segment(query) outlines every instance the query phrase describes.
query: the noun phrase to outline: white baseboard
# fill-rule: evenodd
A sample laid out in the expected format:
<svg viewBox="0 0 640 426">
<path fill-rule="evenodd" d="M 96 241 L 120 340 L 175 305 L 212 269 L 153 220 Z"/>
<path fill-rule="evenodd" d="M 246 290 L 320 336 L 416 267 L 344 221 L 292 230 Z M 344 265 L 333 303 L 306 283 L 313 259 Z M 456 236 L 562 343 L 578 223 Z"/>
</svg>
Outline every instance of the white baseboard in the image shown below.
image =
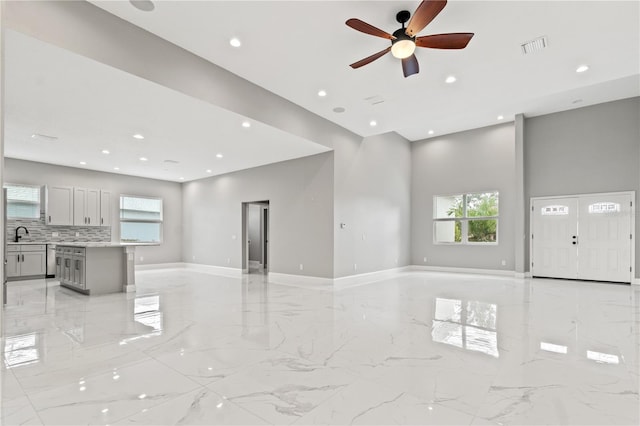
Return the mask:
<svg viewBox="0 0 640 426">
<path fill-rule="evenodd" d="M 185 263 L 185 268 L 191 270 L 199 272 L 225 276 L 232 277 L 241 277 L 243 272 L 241 268 L 235 268 L 215 266 L 210 265 L 187 263 Z"/>
<path fill-rule="evenodd" d="M 514 271 L 510 270 L 501 270 L 485 269 L 471 268 L 449 267 L 431 266 L 415 265 L 411 265 L 409 270 L 416 271 L 445 272 L 450 273 L 463 273 L 468 274 L 489 275 L 493 275 L 510 277 L 514 277 Z"/>
<path fill-rule="evenodd" d="M 337 290 L 354 287 L 360 285 L 384 280 L 396 277 L 401 274 L 412 270 L 410 266 L 402 267 L 389 269 L 367 273 L 352 275 L 333 279 L 333 288 Z"/>
<path fill-rule="evenodd" d="M 526 272 L 522 273 L 514 272 L 514 277 L 516 278 L 523 279 L 528 278 L 532 278 L 531 272 Z"/>
<path fill-rule="evenodd" d="M 332 289 L 334 280 L 330 278 L 325 278 L 312 276 L 308 276 L 268 272 L 268 281 L 273 283 L 309 288 Z"/>
<path fill-rule="evenodd" d="M 172 269 L 176 269 L 185 268 L 186 263 L 180 262 L 173 263 L 149 264 L 139 265 L 135 265 L 136 272 L 146 271 L 153 270 Z"/>
<path fill-rule="evenodd" d="M 631 282 L 632 285 L 640 285 L 640 278 L 633 278 Z"/>
</svg>

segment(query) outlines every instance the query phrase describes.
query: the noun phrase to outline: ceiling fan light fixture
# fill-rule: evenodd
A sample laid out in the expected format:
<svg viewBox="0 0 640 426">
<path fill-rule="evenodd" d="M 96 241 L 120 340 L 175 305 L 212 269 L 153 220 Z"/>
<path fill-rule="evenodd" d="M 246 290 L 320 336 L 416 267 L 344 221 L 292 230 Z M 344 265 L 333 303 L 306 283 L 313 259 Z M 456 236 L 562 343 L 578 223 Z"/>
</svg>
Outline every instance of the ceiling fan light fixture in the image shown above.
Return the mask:
<svg viewBox="0 0 640 426">
<path fill-rule="evenodd" d="M 391 52 L 393 56 L 399 59 L 404 59 L 411 56 L 414 53 L 416 46 L 414 39 L 404 33 L 404 29 L 400 29 L 393 34 L 395 38 L 392 42 Z"/>
</svg>

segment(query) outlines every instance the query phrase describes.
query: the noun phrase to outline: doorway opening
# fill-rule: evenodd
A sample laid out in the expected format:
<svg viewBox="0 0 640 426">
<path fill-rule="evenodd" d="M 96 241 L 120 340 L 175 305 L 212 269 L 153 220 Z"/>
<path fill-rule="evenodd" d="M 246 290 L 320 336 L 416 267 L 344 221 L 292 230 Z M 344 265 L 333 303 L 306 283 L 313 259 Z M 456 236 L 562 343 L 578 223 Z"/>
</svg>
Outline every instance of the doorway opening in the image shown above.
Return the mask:
<svg viewBox="0 0 640 426">
<path fill-rule="evenodd" d="M 257 274 L 267 274 L 270 256 L 269 247 L 269 200 L 246 202 L 242 203 L 242 217 L 243 229 L 242 268 L 244 273 Z"/>
</svg>

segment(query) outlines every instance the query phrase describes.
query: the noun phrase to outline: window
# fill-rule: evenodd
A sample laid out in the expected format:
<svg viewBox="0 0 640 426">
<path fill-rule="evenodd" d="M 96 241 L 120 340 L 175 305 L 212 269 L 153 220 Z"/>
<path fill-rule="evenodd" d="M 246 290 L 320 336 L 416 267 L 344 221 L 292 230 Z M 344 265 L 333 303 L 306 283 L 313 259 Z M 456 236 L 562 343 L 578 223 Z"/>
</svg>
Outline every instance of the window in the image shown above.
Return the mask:
<svg viewBox="0 0 640 426">
<path fill-rule="evenodd" d="M 19 185 L 13 184 L 7 184 L 4 186 L 7 190 L 7 218 L 16 219 L 40 219 L 40 196 L 41 190 L 40 186 Z"/>
<path fill-rule="evenodd" d="M 482 192 L 476 193 L 434 197 L 434 242 L 440 244 L 454 243 L 463 244 L 474 244 L 478 243 L 491 244 L 497 244 L 498 212 L 498 192 Z"/>
<path fill-rule="evenodd" d="M 163 218 L 162 199 L 145 197 L 126 196 L 122 195 L 120 198 L 120 240 L 124 243 L 158 243 L 162 241 L 162 224 Z"/>
</svg>

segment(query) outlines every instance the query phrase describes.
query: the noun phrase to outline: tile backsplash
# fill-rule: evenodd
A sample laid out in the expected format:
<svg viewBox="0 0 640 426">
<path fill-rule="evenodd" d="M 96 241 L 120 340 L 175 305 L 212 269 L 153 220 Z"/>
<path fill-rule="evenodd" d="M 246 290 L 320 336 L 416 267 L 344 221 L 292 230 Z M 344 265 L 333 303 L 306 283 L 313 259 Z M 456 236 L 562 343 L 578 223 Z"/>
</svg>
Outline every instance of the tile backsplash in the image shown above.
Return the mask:
<svg viewBox="0 0 640 426">
<path fill-rule="evenodd" d="M 111 227 L 56 226 L 46 225 L 44 212 L 41 212 L 41 219 L 7 219 L 6 236 L 8 242 L 13 242 L 15 234 L 15 229 L 20 226 L 25 226 L 30 232 L 26 236 L 24 230 L 20 230 L 21 237 L 20 242 L 69 242 L 73 241 L 92 242 L 111 242 Z M 58 233 L 55 238 L 52 233 Z"/>
</svg>

